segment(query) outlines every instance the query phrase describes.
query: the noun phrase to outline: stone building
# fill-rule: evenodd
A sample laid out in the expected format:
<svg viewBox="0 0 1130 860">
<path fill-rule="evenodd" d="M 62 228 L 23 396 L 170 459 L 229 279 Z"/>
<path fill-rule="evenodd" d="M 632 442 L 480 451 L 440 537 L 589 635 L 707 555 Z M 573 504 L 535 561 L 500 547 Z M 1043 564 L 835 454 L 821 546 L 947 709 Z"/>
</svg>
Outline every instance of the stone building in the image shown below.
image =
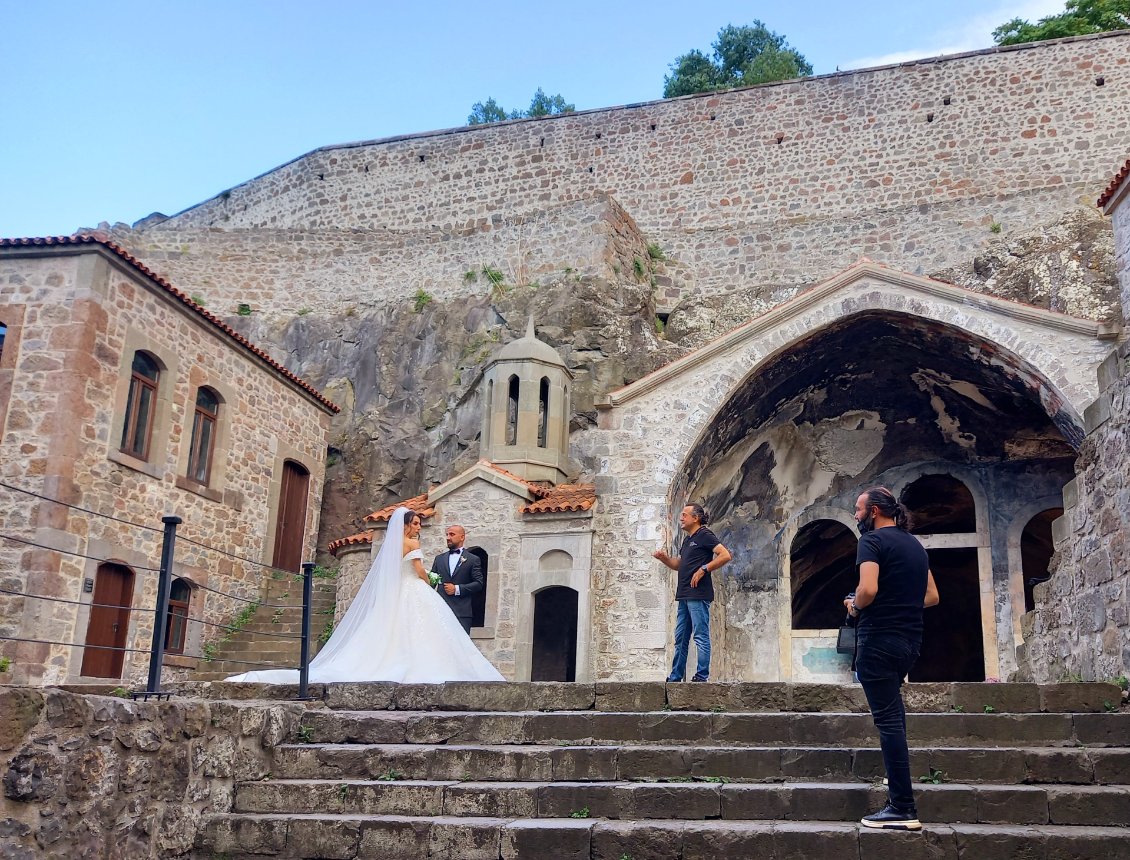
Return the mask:
<svg viewBox="0 0 1130 860">
<path fill-rule="evenodd" d="M 486 590 L 473 601 L 472 639 L 506 677 L 516 680 L 592 681 L 598 666 L 592 647 L 595 625 L 601 616 L 592 600 L 593 513 L 596 500 L 593 484 L 569 484 L 569 372 L 557 352 L 535 336 L 532 317 L 525 336 L 506 345 L 485 370 L 482 386 L 485 403 L 482 436 L 483 460 L 425 493 L 367 515 L 374 528 L 329 544 L 343 564 L 338 584 L 338 617 L 346 610 L 384 536 L 383 527 L 399 503 L 424 515 L 426 524 L 421 539 L 426 553 L 437 554 L 444 549 L 442 534 L 447 525 L 462 524 L 468 533 L 467 548 L 478 556 L 486 576 Z"/>
<path fill-rule="evenodd" d="M 508 678 L 659 679 L 670 654 L 673 582 L 650 552 L 677 543 L 676 513 L 688 497 L 705 502 L 735 559 L 718 579 L 715 679 L 843 680 L 847 665 L 831 648 L 842 596 L 853 584 L 850 502 L 868 483 L 887 482 L 913 509 L 943 590 L 918 678 L 960 679 L 1107 674 L 1126 669 L 1125 547 L 1118 541 L 1130 507 L 1123 484 L 1123 354 L 1127 253 L 1122 184 L 1109 180 L 1130 142 L 1130 30 L 573 114 L 322 147 L 178 214 L 110 228 L 116 242 L 223 313 L 223 319 L 344 406 L 330 427 L 321 541 L 342 559 L 338 613 L 352 596 L 383 523 L 399 499 L 428 514 L 424 544 L 439 552 L 435 526 L 460 521 L 487 562 L 488 587 L 473 636 Z M 1105 189 L 1118 237 L 1092 203 Z"/>
<path fill-rule="evenodd" d="M 191 669 L 214 630 L 205 625 L 227 622 L 242 606 L 225 595 L 254 599 L 270 565 L 292 570 L 313 555 L 321 503 L 327 432 L 334 404 L 117 245 L 88 236 L 42 240 L 0 240 L 0 538 L 0 654 L 10 659 L 13 681 L 41 684 L 145 676 L 152 631 L 164 514 L 181 516 L 179 547 L 174 560 L 167 662 L 172 671 Z"/>
</svg>

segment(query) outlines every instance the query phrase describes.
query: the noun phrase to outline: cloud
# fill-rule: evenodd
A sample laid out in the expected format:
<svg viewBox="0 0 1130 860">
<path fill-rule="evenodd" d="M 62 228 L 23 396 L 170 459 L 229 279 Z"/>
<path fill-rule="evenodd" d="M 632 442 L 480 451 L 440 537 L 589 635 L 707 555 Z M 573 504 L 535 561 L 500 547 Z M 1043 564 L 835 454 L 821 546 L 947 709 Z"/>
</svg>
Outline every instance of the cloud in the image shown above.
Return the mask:
<svg viewBox="0 0 1130 860">
<path fill-rule="evenodd" d="M 1064 0 L 1008 0 L 995 4 L 991 11 L 979 13 L 963 22 L 958 26 L 938 31 L 933 37 L 919 47 L 881 55 L 858 58 L 839 65 L 841 69 L 856 69 L 900 63 L 923 58 L 956 54 L 993 47 L 992 31 L 997 27 L 1015 17 L 1034 22 L 1046 16 L 1058 14 L 1064 11 Z"/>
</svg>

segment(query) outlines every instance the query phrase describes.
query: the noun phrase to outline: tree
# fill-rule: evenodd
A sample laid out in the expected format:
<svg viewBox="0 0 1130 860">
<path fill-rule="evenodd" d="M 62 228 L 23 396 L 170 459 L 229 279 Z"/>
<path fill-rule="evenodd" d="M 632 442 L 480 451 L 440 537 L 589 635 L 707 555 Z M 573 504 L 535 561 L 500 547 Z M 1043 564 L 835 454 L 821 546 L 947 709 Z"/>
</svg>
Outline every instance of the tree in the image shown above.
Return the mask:
<svg viewBox="0 0 1130 860">
<path fill-rule="evenodd" d="M 713 56 L 709 57 L 696 49 L 678 57 L 671 65 L 672 73 L 664 78 L 664 98 L 797 78 L 812 74 L 812 67 L 800 53 L 788 45 L 785 37 L 770 31 L 762 22 L 755 20 L 752 24 L 741 26 L 728 25 L 720 30 L 712 46 Z"/>
<path fill-rule="evenodd" d="M 1035 24 L 1019 18 L 1015 18 L 996 28 L 992 33 L 996 45 L 1011 45 L 1130 28 L 1130 0 L 1067 0 L 1064 12 L 1039 19 Z"/>
<path fill-rule="evenodd" d="M 575 105 L 567 103 L 559 93 L 549 97 L 539 86 L 532 99 L 528 111 L 515 110 L 508 112 L 491 97 L 484 102 L 477 102 L 472 107 L 472 111 L 468 118 L 467 125 L 476 125 L 532 117 L 541 117 L 572 112 L 575 110 Z"/>
</svg>

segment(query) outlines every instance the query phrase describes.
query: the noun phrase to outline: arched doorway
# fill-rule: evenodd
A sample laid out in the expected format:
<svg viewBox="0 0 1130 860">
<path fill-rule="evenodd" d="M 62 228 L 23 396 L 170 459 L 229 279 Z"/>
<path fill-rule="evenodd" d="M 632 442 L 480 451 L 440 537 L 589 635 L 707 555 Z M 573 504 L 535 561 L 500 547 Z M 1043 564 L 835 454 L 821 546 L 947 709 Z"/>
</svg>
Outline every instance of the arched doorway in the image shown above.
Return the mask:
<svg viewBox="0 0 1130 860">
<path fill-rule="evenodd" d="M 534 593 L 533 641 L 532 647 L 531 681 L 576 681 L 578 594 L 575 590 L 562 586 L 552 586 Z"/>
<path fill-rule="evenodd" d="M 134 585 L 134 572 L 124 565 L 107 562 L 99 565 L 96 575 L 80 674 L 88 677 L 117 678 L 121 677 L 128 634 L 131 601 Z"/>
<path fill-rule="evenodd" d="M 793 539 L 790 552 L 790 577 L 792 596 L 792 630 L 826 630 L 840 627 L 845 617 L 843 598 L 856 587 L 858 577 L 855 562 L 857 538 L 844 524 L 833 520 L 817 520 L 801 528 Z"/>
<path fill-rule="evenodd" d="M 1063 515 L 1063 508 L 1053 508 L 1041 512 L 1032 517 L 1025 526 L 1021 534 L 1020 544 L 1025 606 L 1025 611 L 1032 611 L 1035 607 L 1034 587 L 1050 578 L 1049 567 L 1054 551 L 1052 536 L 1052 522 Z"/>
<path fill-rule="evenodd" d="M 915 488 L 928 525 L 922 537 L 954 595 L 942 617 L 968 597 L 969 663 L 950 677 L 969 679 L 1000 676 L 1000 652 L 1013 644 L 997 642 L 994 574 L 986 512 L 1004 510 L 1028 486 L 1043 495 L 1060 485 L 1076 455 L 1071 443 L 1081 435 L 1061 401 L 1047 396 L 1047 382 L 1020 357 L 953 325 L 893 311 L 864 311 L 815 330 L 761 363 L 740 382 L 691 446 L 673 482 L 666 510 L 676 513 L 685 498 L 703 499 L 715 532 L 736 559 L 722 571 L 715 632 L 716 678 L 730 680 L 769 680 L 792 677 L 796 662 L 790 654 L 794 613 L 815 599 L 801 581 L 780 588 L 795 566 L 816 562 L 816 549 L 781 539 L 793 523 L 819 508 L 849 513 L 860 490 L 875 483 L 898 487 L 921 475 L 922 464 L 936 464 L 936 474 L 973 473 L 990 500 L 972 523 L 969 506 L 935 480 Z M 826 624 L 838 607 L 824 609 Z"/>
<path fill-rule="evenodd" d="M 922 648 L 919 659 L 908 676 L 911 681 L 983 681 L 985 677 L 985 657 L 981 582 L 990 572 L 981 573 L 978 549 L 984 542 L 977 534 L 977 513 L 973 495 L 964 483 L 951 475 L 934 473 L 921 476 L 903 490 L 899 499 L 911 514 L 911 530 L 926 546 L 940 599 L 939 607 L 925 612 Z"/>
</svg>

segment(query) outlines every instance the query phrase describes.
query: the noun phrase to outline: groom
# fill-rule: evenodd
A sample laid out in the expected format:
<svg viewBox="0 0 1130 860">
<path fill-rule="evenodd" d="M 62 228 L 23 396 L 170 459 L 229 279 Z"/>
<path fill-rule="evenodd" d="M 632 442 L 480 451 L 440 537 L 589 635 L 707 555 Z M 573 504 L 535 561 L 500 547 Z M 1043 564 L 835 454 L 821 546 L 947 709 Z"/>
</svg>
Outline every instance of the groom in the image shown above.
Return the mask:
<svg viewBox="0 0 1130 860">
<path fill-rule="evenodd" d="M 469 635 L 472 621 L 472 595 L 482 591 L 485 586 L 485 579 L 479 559 L 476 555 L 463 549 L 467 533 L 461 525 L 452 525 L 446 528 L 445 534 L 448 551 L 435 557 L 431 571 L 440 575 L 441 581 L 437 589 Z"/>
</svg>

